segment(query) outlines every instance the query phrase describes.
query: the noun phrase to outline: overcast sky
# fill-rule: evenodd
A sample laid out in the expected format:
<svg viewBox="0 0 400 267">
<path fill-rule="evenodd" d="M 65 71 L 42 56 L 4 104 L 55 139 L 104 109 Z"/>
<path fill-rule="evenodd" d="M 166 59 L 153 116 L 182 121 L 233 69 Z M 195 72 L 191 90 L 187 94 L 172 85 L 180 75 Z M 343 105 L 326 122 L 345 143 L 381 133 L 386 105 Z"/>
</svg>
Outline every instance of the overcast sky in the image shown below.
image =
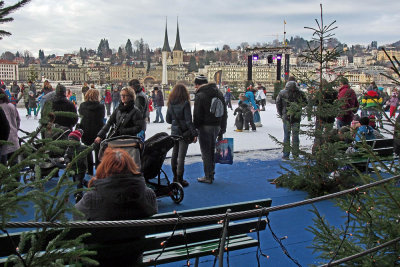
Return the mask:
<svg viewBox="0 0 400 267">
<path fill-rule="evenodd" d="M 142 38 L 152 48 L 162 47 L 163 43 L 166 17 L 168 17 L 168 26 L 169 42 L 172 50 L 175 43 L 177 15 L 179 22 L 181 42 L 184 50 L 211 49 L 227 44 L 234 48 L 242 42 L 253 44 L 273 41 L 278 33 L 279 40 L 283 40 L 283 20 L 287 22 L 286 26 L 287 38 L 298 35 L 310 40 L 313 31 L 305 30 L 303 26 L 316 27 L 315 19 L 320 17 L 319 3 L 323 3 L 325 24 L 336 20 L 338 28 L 335 32 L 337 38 L 342 42 L 349 44 L 368 44 L 373 40 L 378 41 L 378 45 L 388 44 L 400 40 L 400 0 L 320 0 L 254 0 L 248 1 L 238 0 L 106 0 L 33 0 L 29 4 L 12 14 L 15 21 L 0 25 L 0 29 L 8 30 L 12 35 L 0 41 L 0 53 L 7 51 L 15 52 L 28 50 L 37 58 L 39 49 L 43 49 L 46 55 L 54 53 L 58 55 L 79 50 L 80 47 L 97 49 L 100 39 L 107 38 L 111 47 L 116 49 L 121 45 L 125 45 L 128 38 L 132 41 Z M 14 4 L 17 0 L 5 0 L 6 6 Z"/>
</svg>

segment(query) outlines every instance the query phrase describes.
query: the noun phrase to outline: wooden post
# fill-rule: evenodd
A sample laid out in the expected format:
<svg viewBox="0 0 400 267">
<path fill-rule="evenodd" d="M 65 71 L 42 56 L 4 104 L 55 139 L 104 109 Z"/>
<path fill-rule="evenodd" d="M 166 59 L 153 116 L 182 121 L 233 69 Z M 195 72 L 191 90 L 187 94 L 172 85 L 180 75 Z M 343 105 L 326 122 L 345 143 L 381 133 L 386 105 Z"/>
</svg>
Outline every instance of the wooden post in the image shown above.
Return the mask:
<svg viewBox="0 0 400 267">
<path fill-rule="evenodd" d="M 225 242 L 228 230 L 229 224 L 229 218 L 230 217 L 226 216 L 225 220 L 224 218 L 223 230 L 219 247 L 219 257 L 218 255 L 219 263 L 219 267 L 223 267 L 223 257 L 225 249 Z M 230 210 L 232 209 L 227 209 L 226 214 L 227 215 L 232 211 Z"/>
</svg>

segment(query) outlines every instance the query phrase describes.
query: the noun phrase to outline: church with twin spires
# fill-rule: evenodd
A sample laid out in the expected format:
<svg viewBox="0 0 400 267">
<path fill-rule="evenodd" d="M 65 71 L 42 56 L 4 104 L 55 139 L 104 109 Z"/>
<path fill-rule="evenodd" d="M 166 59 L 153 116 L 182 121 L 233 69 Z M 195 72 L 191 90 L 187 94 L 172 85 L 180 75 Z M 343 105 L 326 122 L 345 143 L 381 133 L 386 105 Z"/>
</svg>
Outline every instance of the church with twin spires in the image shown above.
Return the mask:
<svg viewBox="0 0 400 267">
<path fill-rule="evenodd" d="M 167 28 L 167 21 L 166 24 L 165 31 L 164 42 L 162 50 L 162 64 L 163 68 L 162 73 L 162 84 L 168 84 L 168 77 L 167 73 L 168 69 L 167 65 L 181 65 L 183 62 L 183 51 L 180 40 L 179 29 L 179 25 L 177 20 L 177 29 L 175 45 L 172 51 L 172 53 L 169 44 Z"/>
</svg>

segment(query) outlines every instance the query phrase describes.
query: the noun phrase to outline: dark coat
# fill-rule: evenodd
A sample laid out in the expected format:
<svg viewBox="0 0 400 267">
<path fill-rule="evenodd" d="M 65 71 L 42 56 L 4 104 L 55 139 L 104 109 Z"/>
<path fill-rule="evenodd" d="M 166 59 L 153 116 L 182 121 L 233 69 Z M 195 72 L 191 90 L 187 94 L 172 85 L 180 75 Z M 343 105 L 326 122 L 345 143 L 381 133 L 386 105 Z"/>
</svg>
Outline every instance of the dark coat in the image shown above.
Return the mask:
<svg viewBox="0 0 400 267">
<path fill-rule="evenodd" d="M 77 116 L 73 116 L 73 114 L 68 114 L 68 116 L 58 115 L 57 114 L 54 123 L 63 126 L 67 127 L 71 129 L 75 126 L 78 121 L 77 111 L 75 106 L 71 101 L 67 100 L 65 96 L 63 95 L 55 95 L 55 97 L 50 100 L 46 101 L 43 109 L 43 113 L 46 108 L 46 113 L 51 112 L 59 112 L 57 111 L 64 112 L 68 112 L 73 113 Z M 46 94 L 49 95 L 51 94 Z"/>
<path fill-rule="evenodd" d="M 334 123 L 336 118 L 337 114 L 336 110 L 337 108 L 335 104 L 335 100 L 337 100 L 338 94 L 338 92 L 332 89 L 328 89 L 323 92 L 323 100 L 321 104 L 321 114 L 318 115 L 321 122 L 326 123 Z"/>
<path fill-rule="evenodd" d="M 86 149 L 87 147 L 81 144 L 77 141 L 70 140 L 68 141 L 72 143 L 67 148 L 64 156 L 66 164 L 70 163 L 73 159 Z M 81 157 L 72 168 L 72 169 L 75 173 L 76 174 L 82 174 L 86 173 L 88 164 L 87 163 L 87 157 Z"/>
<path fill-rule="evenodd" d="M 141 90 L 138 92 L 136 92 L 135 105 L 140 111 L 142 113 L 143 119 L 147 118 L 149 114 L 148 107 L 148 100 L 146 94 Z"/>
<path fill-rule="evenodd" d="M 166 115 L 166 122 L 170 124 L 171 124 L 171 134 L 173 135 L 177 135 L 182 136 L 182 133 L 189 129 L 191 132 L 193 136 L 198 136 L 198 134 L 192 122 L 192 117 L 190 104 L 187 100 L 183 103 L 177 104 L 173 104 L 171 103 L 168 107 L 168 109 Z M 179 120 L 179 122 L 182 127 L 182 130 L 180 127 L 177 120 Z M 176 118 L 172 113 L 172 109 L 176 116 Z"/>
<path fill-rule="evenodd" d="M 0 131 L 0 140 L 7 141 L 9 136 L 10 130 L 10 126 L 5 113 L 1 107 L 0 110 L 0 126 L 1 124 Z M 1 144 L 0 146 L 1 148 Z M 1 156 L 1 152 L 0 154 Z"/>
<path fill-rule="evenodd" d="M 91 145 L 96 137 L 97 137 L 97 133 L 101 130 L 104 125 L 104 121 L 105 113 L 104 105 L 98 102 L 88 101 L 84 101 L 79 107 L 79 115 L 81 116 L 80 127 L 83 130 L 82 141 L 85 145 Z"/>
<path fill-rule="evenodd" d="M 28 102 L 28 107 L 31 108 L 36 108 L 37 106 L 37 102 L 35 96 L 33 96 L 29 95 Z"/>
<path fill-rule="evenodd" d="M 153 103 L 155 106 L 156 107 L 160 107 L 164 106 L 164 100 L 162 92 L 159 89 L 157 94 L 155 94 L 154 98 Z"/>
<path fill-rule="evenodd" d="M 82 92 L 85 96 L 86 93 L 90 88 L 87 86 L 83 86 L 82 88 Z"/>
<path fill-rule="evenodd" d="M 396 119 L 396 124 L 393 139 L 394 137 L 394 153 L 399 156 L 400 156 L 400 115 L 398 115 Z"/>
<path fill-rule="evenodd" d="M 290 81 L 286 83 L 285 89 L 280 92 L 279 93 L 276 100 L 276 105 L 277 111 L 283 120 L 287 120 L 291 123 L 299 123 L 301 120 L 301 112 L 302 114 L 301 108 L 306 105 L 307 101 L 305 94 L 299 89 L 294 81 Z M 298 108 L 289 112 L 289 107 L 294 103 L 296 103 Z"/>
<path fill-rule="evenodd" d="M 156 214 L 158 210 L 155 192 L 147 187 L 143 175 L 123 174 L 118 175 L 114 175 L 103 179 L 95 180 L 93 190 L 86 192 L 81 200 L 76 204 L 76 208 L 84 214 L 86 219 L 90 221 L 126 220 L 129 220 L 145 218 Z"/>
<path fill-rule="evenodd" d="M 97 135 L 102 139 L 106 138 L 106 136 L 112 125 L 116 126 L 120 125 L 119 129 L 116 132 L 114 136 L 127 135 L 136 136 L 144 127 L 145 122 L 140 111 L 136 108 L 133 101 L 132 101 L 126 105 L 120 104 L 117 109 L 113 112 L 109 119 Z"/>
<path fill-rule="evenodd" d="M 220 134 L 226 133 L 227 117 L 227 110 L 226 105 L 223 94 L 219 91 L 215 83 L 210 83 L 199 87 L 195 94 L 195 98 L 193 114 L 193 121 L 195 128 L 199 129 L 198 128 L 204 125 L 215 126 L 221 126 Z M 210 111 L 211 102 L 213 97 L 218 97 L 224 105 L 224 115 L 218 118 L 213 115 Z"/>
<path fill-rule="evenodd" d="M 111 94 L 112 98 L 112 101 L 115 102 L 119 102 L 121 98 L 120 95 L 120 91 L 118 90 L 112 90 Z"/>
</svg>

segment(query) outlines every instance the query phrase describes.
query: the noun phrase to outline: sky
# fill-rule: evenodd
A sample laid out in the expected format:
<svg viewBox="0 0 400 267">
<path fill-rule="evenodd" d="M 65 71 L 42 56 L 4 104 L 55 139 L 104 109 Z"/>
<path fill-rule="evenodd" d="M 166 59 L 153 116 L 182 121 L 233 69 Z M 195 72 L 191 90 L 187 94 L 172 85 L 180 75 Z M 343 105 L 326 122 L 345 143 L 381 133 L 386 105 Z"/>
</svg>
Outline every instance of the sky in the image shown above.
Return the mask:
<svg viewBox="0 0 400 267">
<path fill-rule="evenodd" d="M 342 0 L 253 0 L 249 1 L 237 0 L 127 0 L 34 0 L 12 14 L 14 21 L 0 25 L 0 29 L 12 32 L 11 36 L 0 40 L 0 53 L 7 51 L 15 52 L 28 50 L 37 58 L 39 49 L 44 50 L 45 55 L 52 54 L 58 55 L 79 51 L 79 47 L 97 49 L 101 38 L 107 38 L 111 48 L 117 49 L 129 39 L 133 42 L 141 38 L 153 49 L 163 46 L 166 18 L 168 22 L 169 43 L 172 49 L 175 44 L 177 16 L 179 20 L 179 27 L 182 46 L 184 50 L 223 48 L 224 43 L 235 49 L 242 41 L 251 44 L 272 42 L 276 37 L 283 41 L 284 21 L 286 21 L 286 37 L 295 36 L 311 39 L 313 32 L 303 27 L 317 27 L 315 20 L 320 18 L 320 2 L 323 6 L 324 14 L 324 23 L 328 24 L 336 20 L 335 37 L 347 44 L 369 44 L 374 40 L 378 41 L 378 45 L 390 44 L 400 40 L 400 0 L 360 0 L 356 1 Z M 17 0 L 5 0 L 5 6 L 14 4 Z"/>
</svg>

